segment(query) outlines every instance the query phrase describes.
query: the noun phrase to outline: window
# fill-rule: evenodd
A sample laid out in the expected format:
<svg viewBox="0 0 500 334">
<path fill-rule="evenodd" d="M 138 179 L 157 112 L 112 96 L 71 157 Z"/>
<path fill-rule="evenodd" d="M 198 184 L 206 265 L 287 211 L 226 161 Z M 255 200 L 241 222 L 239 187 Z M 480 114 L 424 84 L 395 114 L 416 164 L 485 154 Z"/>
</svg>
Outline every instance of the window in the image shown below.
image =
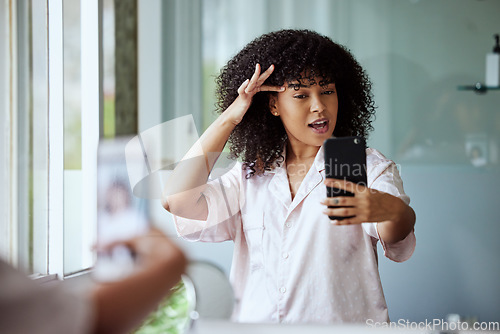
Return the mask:
<svg viewBox="0 0 500 334">
<path fill-rule="evenodd" d="M 16 151 L 14 137 L 16 132 L 16 123 L 14 117 L 14 111 L 13 104 L 16 103 L 16 77 L 15 73 L 16 63 L 15 53 L 16 43 L 15 34 L 16 34 L 14 17 L 15 10 L 13 5 L 6 1 L 0 1 L 0 36 L 2 36 L 0 47 L 0 116 L 2 128 L 0 135 L 0 182 L 2 186 L 0 189 L 0 221 L 0 254 L 12 262 L 17 263 L 17 259 L 13 251 L 17 246 L 17 230 L 16 225 L 10 223 L 15 220 L 15 213 L 13 204 L 9 199 L 15 196 L 15 185 L 16 169 L 14 164 Z"/>
<path fill-rule="evenodd" d="M 96 157 L 97 145 L 100 133 L 99 126 L 102 90 L 99 67 L 100 29 L 99 10 L 98 1 L 65 0 L 63 8 L 64 90 L 64 185 L 63 193 L 64 199 L 63 213 L 64 229 L 63 241 L 64 267 L 64 274 L 68 275 L 90 267 L 93 262 L 93 253 L 91 249 L 95 239 L 96 205 Z"/>
<path fill-rule="evenodd" d="M 99 135 L 100 101 L 101 90 L 99 64 L 99 1 L 38 1 L 22 0 L 15 2 L 3 1 L 1 30 L 8 38 L 2 40 L 0 51 L 1 69 L 2 100 L 7 105 L 2 110 L 2 118 L 6 120 L 7 127 L 1 139 L 2 179 L 8 186 L 0 192 L 2 202 L 1 215 L 9 218 L 1 221 L 2 237 L 2 254 L 15 264 L 31 273 L 43 275 L 55 274 L 61 278 L 90 267 L 93 261 L 92 248 L 95 230 L 95 196 L 96 152 Z"/>
</svg>

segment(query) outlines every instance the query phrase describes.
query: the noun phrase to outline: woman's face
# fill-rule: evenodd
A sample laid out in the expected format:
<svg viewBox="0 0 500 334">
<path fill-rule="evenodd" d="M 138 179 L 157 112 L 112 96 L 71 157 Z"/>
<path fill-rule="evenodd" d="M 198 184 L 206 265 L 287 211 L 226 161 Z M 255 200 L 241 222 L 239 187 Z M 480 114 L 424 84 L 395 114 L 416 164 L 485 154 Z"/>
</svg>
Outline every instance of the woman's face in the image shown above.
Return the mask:
<svg viewBox="0 0 500 334">
<path fill-rule="evenodd" d="M 294 82 L 285 84 L 286 90 L 277 94 L 277 97 L 271 99 L 271 112 L 276 115 L 277 113 L 281 119 L 291 144 L 298 143 L 318 147 L 322 145 L 325 140 L 332 136 L 336 124 L 338 109 L 338 99 L 335 84 L 331 83 L 324 85 L 316 84 L 322 80 L 316 77 L 314 84 Z"/>
</svg>

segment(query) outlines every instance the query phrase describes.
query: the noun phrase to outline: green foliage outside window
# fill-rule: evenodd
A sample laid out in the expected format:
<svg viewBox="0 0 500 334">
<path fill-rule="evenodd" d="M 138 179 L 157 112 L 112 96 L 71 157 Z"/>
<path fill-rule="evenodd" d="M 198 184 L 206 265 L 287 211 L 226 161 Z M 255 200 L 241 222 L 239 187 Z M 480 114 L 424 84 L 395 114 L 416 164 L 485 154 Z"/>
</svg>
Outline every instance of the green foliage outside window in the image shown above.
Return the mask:
<svg viewBox="0 0 500 334">
<path fill-rule="evenodd" d="M 115 101 L 114 96 L 109 96 L 104 98 L 103 119 L 103 136 L 106 138 L 110 138 L 114 137 L 115 133 Z"/>
<path fill-rule="evenodd" d="M 161 302 L 156 310 L 152 312 L 139 328 L 133 333 L 138 334 L 158 334 L 162 333 L 175 334 L 181 334 L 185 332 L 188 325 L 189 327 L 189 318 L 190 304 L 184 284 L 180 281 L 172 290 L 172 293 Z"/>
</svg>

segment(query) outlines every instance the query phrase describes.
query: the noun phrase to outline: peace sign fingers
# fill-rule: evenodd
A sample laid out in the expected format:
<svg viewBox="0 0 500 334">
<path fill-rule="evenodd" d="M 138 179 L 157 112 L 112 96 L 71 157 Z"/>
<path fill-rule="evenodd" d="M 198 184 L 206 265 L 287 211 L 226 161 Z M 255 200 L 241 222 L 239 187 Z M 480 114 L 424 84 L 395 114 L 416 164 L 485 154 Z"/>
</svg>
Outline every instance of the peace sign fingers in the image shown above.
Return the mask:
<svg viewBox="0 0 500 334">
<path fill-rule="evenodd" d="M 263 86 L 263 83 L 267 80 L 274 70 L 274 65 L 271 65 L 266 71 L 261 74 L 261 66 L 257 63 L 254 73 L 248 83 L 244 91 L 247 94 L 253 95 L 258 92 L 263 91 L 274 91 L 278 92 L 284 90 L 284 87 L 276 86 L 266 86 L 268 85 Z"/>
</svg>

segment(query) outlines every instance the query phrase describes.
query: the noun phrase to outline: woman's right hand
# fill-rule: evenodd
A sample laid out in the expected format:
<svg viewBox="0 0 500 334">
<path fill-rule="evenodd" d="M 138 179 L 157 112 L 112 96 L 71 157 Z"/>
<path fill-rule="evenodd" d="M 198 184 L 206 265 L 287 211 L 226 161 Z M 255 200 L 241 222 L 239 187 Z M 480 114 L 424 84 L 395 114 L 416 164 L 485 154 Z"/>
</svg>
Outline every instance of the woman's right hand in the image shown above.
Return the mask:
<svg viewBox="0 0 500 334">
<path fill-rule="evenodd" d="M 242 83 L 238 90 L 238 96 L 235 100 L 224 113 L 231 118 L 231 122 L 236 125 L 240 123 L 251 104 L 253 96 L 257 93 L 263 91 L 283 92 L 286 88 L 283 86 L 275 86 L 263 85 L 266 79 L 271 75 L 274 70 L 274 65 L 271 65 L 266 71 L 261 74 L 261 68 L 260 64 L 256 64 L 256 67 L 251 79 L 248 79 Z"/>
</svg>

